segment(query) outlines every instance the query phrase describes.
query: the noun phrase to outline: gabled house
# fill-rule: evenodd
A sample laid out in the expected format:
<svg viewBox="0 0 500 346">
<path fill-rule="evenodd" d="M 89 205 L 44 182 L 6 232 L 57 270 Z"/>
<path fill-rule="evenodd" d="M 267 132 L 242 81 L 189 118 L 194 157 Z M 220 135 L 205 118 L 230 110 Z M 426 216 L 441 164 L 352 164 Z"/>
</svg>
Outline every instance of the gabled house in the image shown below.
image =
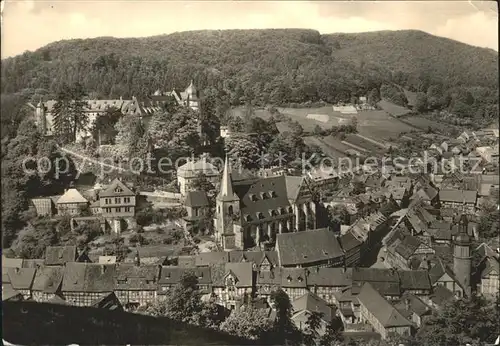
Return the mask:
<svg viewBox="0 0 500 346">
<path fill-rule="evenodd" d="M 227 263 L 223 265 L 215 266 L 211 268 L 212 288 L 217 303 L 229 309 L 239 308 L 240 305 L 246 302 L 249 302 L 252 297 L 254 290 L 254 277 L 251 263 L 245 262 L 241 263 Z"/>
<path fill-rule="evenodd" d="M 79 306 L 89 306 L 98 299 L 103 297 L 114 291 L 115 287 L 116 267 L 114 264 L 108 265 L 89 263 L 67 262 L 64 271 L 62 289 L 63 296 L 69 304 Z"/>
<path fill-rule="evenodd" d="M 358 239 L 352 231 L 348 230 L 347 232 L 339 237 L 340 244 L 344 252 L 345 260 L 345 265 L 348 267 L 353 267 L 358 265 L 360 261 L 361 257 L 361 248 L 363 244 L 362 238 Z"/>
<path fill-rule="evenodd" d="M 185 196 L 183 203 L 188 215 L 184 217 L 185 227 L 187 229 L 197 228 L 200 231 L 204 232 L 208 225 L 204 225 L 201 221 L 208 215 L 209 207 L 209 203 L 207 195 L 205 191 L 188 191 Z"/>
<path fill-rule="evenodd" d="M 477 197 L 477 190 L 451 190 L 439 190 L 439 200 L 442 207 L 455 209 L 464 207 L 468 214 L 474 214 L 476 209 Z"/>
<path fill-rule="evenodd" d="M 442 287 L 446 288 L 458 297 L 464 297 L 464 289 L 459 281 L 456 277 L 452 270 L 445 264 L 444 264 L 442 260 L 438 258 L 437 262 L 429 271 L 429 275 L 431 284 L 434 288 L 438 287 Z"/>
<path fill-rule="evenodd" d="M 381 335 L 382 339 L 386 339 L 393 334 L 398 334 L 404 336 L 410 336 L 412 332 L 413 324 L 407 319 L 392 305 L 370 284 L 366 282 L 363 286 L 357 298 L 360 305 L 360 314 L 362 322 L 367 322 L 371 324 L 375 331 Z"/>
<path fill-rule="evenodd" d="M 420 328 L 428 317 L 432 314 L 432 308 L 425 303 L 419 298 L 411 293 L 405 292 L 403 295 L 401 300 L 393 306 L 406 318 L 406 319 L 414 323 L 416 327 Z"/>
<path fill-rule="evenodd" d="M 439 310 L 448 302 L 455 299 L 456 295 L 446 287 L 444 286 L 438 286 L 434 288 L 432 293 L 426 303 L 434 309 Z"/>
<path fill-rule="evenodd" d="M 252 263 L 253 271 L 270 270 L 278 266 L 278 253 L 275 251 L 237 251 L 229 251 L 229 262 L 234 263 L 244 262 L 248 262 Z"/>
<path fill-rule="evenodd" d="M 217 265 L 225 264 L 229 262 L 229 252 L 223 251 L 213 251 L 211 252 L 202 252 L 195 255 L 195 264 L 197 267 L 201 267 Z"/>
<path fill-rule="evenodd" d="M 162 299 L 173 287 L 179 283 L 183 275 L 188 273 L 192 273 L 197 279 L 197 286 L 201 293 L 208 294 L 212 292 L 211 284 L 212 286 L 211 269 L 208 267 L 195 267 L 187 268 L 189 267 L 166 266 L 162 266 L 160 272 L 160 276 L 158 282 L 158 289 L 157 296 Z"/>
<path fill-rule="evenodd" d="M 307 329 L 307 322 L 310 316 L 313 312 L 317 312 L 321 313 L 320 325 L 318 329 L 318 334 L 322 336 L 325 332 L 328 324 L 334 317 L 334 312 L 327 302 L 311 292 L 308 292 L 292 301 L 293 314 L 291 320 L 299 330 L 304 331 Z"/>
<path fill-rule="evenodd" d="M 497 257 L 489 256 L 485 256 L 479 265 L 477 269 L 478 279 L 477 291 L 484 296 L 488 298 L 495 298 L 499 291 L 499 276 L 500 274 L 499 261 Z"/>
<path fill-rule="evenodd" d="M 398 273 L 400 280 L 401 288 L 404 293 L 409 293 L 418 296 L 427 296 L 432 292 L 432 288 L 428 272 L 427 270 L 399 270 Z"/>
<path fill-rule="evenodd" d="M 343 265 L 344 261 L 344 254 L 342 249 L 335 234 L 327 229 L 319 229 L 310 231 L 278 234 L 276 244 L 276 250 L 278 254 L 279 265 L 282 267 L 312 267 L 316 266 L 325 267 L 334 267 Z"/>
<path fill-rule="evenodd" d="M 9 278 L 11 287 L 22 295 L 25 300 L 32 298 L 32 287 L 35 275 L 36 269 L 32 268 L 7 268 L 7 274 Z"/>
<path fill-rule="evenodd" d="M 420 238 L 410 235 L 404 235 L 401 237 L 394 237 L 392 242 L 388 243 L 386 249 L 387 258 L 386 259 L 389 264 L 394 267 L 405 270 L 414 269 L 418 269 L 421 262 L 427 258 L 432 256 L 435 252 L 430 246 L 420 241 Z"/>
<path fill-rule="evenodd" d="M 116 266 L 115 288 L 114 291 L 121 304 L 126 307 L 137 307 L 148 303 L 152 303 L 156 298 L 160 273 L 160 266 L 156 265 L 140 265 L 140 263 L 121 263 Z"/>
<path fill-rule="evenodd" d="M 313 269 L 310 269 L 307 277 L 307 286 L 310 291 L 330 304 L 335 304 L 335 293 L 341 292 L 346 288 L 352 286 L 352 268 L 321 268 L 317 267 Z"/>
<path fill-rule="evenodd" d="M 69 262 L 73 262 L 77 261 L 78 257 L 78 252 L 76 246 L 50 246 L 46 248 L 44 266 L 62 266 Z"/>
<path fill-rule="evenodd" d="M 82 209 L 88 206 L 88 200 L 82 196 L 80 192 L 76 188 L 71 188 L 66 191 L 57 201 L 56 207 L 59 215 L 63 215 L 65 214 L 69 215 L 76 216 L 80 215 Z"/>
<path fill-rule="evenodd" d="M 281 285 L 281 274 L 282 276 L 281 268 L 277 267 L 274 267 L 268 270 L 262 270 L 262 269 L 255 274 L 256 286 L 256 295 L 265 299 L 269 300 L 271 293 L 280 289 Z"/>
<path fill-rule="evenodd" d="M 281 268 L 281 289 L 287 293 L 291 300 L 293 300 L 303 295 L 308 292 L 307 285 L 307 269 L 301 268 Z"/>
<path fill-rule="evenodd" d="M 386 299 L 395 300 L 400 298 L 402 291 L 400 283 L 400 279 L 397 271 L 393 268 L 389 269 L 373 268 L 361 268 L 357 267 L 352 269 L 352 288 L 351 290 L 353 295 L 357 295 L 360 291 L 362 286 L 366 283 L 370 283 L 372 287 L 382 294 Z"/>
<path fill-rule="evenodd" d="M 118 179 L 114 179 L 105 189 L 99 192 L 99 199 L 101 214 L 115 234 L 120 234 L 125 225 L 129 228 L 133 227 L 136 224 L 134 219 L 136 202 L 136 193 L 129 187 Z"/>
<path fill-rule="evenodd" d="M 64 271 L 64 267 L 60 266 L 45 266 L 37 269 L 32 288 L 32 292 L 33 300 L 40 302 L 47 302 L 57 296 L 62 297 L 62 286 Z"/>
</svg>

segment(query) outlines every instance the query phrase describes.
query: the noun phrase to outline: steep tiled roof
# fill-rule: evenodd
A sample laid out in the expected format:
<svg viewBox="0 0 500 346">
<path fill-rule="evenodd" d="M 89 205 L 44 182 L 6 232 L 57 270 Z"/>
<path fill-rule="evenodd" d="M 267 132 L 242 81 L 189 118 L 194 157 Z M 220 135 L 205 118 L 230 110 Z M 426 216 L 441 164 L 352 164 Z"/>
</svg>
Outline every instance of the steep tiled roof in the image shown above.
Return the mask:
<svg viewBox="0 0 500 346">
<path fill-rule="evenodd" d="M 242 262 L 244 263 L 226 263 L 225 266 L 226 274 L 230 272 L 234 273 L 237 279 L 236 286 L 239 287 L 251 287 L 253 284 L 253 278 L 252 263 L 248 263 Z"/>
<path fill-rule="evenodd" d="M 477 198 L 477 191 L 473 190 L 439 190 L 439 198 L 441 202 L 446 202 L 463 203 L 464 201 L 467 203 L 475 203 Z"/>
<path fill-rule="evenodd" d="M 399 277 L 397 271 L 393 269 L 363 268 L 359 268 L 357 267 L 352 270 L 352 281 L 369 282 L 389 282 L 387 283 L 395 282 L 399 282 Z"/>
<path fill-rule="evenodd" d="M 196 177 L 200 173 L 210 176 L 219 175 L 219 171 L 216 166 L 211 163 L 204 157 L 199 160 L 195 161 L 189 161 L 177 169 L 177 175 L 181 177 L 190 178 Z"/>
<path fill-rule="evenodd" d="M 186 196 L 184 201 L 184 205 L 190 207 L 205 207 L 209 205 L 207 196 L 205 191 L 187 191 Z"/>
<path fill-rule="evenodd" d="M 77 251 L 76 246 L 50 246 L 46 248 L 45 259 L 44 265 L 62 265 L 68 262 L 72 262 L 76 260 L 77 256 Z"/>
<path fill-rule="evenodd" d="M 80 203 L 88 203 L 88 200 L 83 197 L 79 191 L 73 188 L 68 190 L 57 200 L 57 204 Z"/>
<path fill-rule="evenodd" d="M 206 267 L 202 267 L 184 268 L 173 266 L 161 266 L 160 277 L 158 284 L 169 285 L 174 285 L 180 282 L 181 277 L 185 273 L 193 273 L 197 277 L 199 285 L 200 284 L 206 285 L 212 283 L 211 272 L 211 268 Z"/>
<path fill-rule="evenodd" d="M 402 290 L 431 290 L 431 285 L 428 272 L 425 270 L 402 270 L 398 272 L 400 278 Z"/>
<path fill-rule="evenodd" d="M 404 259 L 409 259 L 415 252 L 421 244 L 421 242 L 418 237 L 415 237 L 407 234 L 395 248 L 395 252 L 396 252 L 401 255 Z"/>
<path fill-rule="evenodd" d="M 352 268 L 346 268 L 348 269 L 340 268 L 317 268 L 309 270 L 307 281 L 308 285 L 313 286 L 315 285 L 320 286 L 328 286 L 335 287 L 350 286 L 352 283 Z"/>
<path fill-rule="evenodd" d="M 135 196 L 135 193 L 128 187 L 122 182 L 118 179 L 116 178 L 102 191 L 100 192 L 99 196 L 100 198 L 105 197 L 109 197 L 130 196 Z"/>
<path fill-rule="evenodd" d="M 116 275 L 116 265 L 112 264 L 101 264 L 85 263 L 71 262 L 66 264 L 64 271 L 64 275 L 62 289 L 63 291 L 78 292 L 108 292 L 114 290 L 114 279 Z"/>
<path fill-rule="evenodd" d="M 419 316 L 423 316 L 431 313 L 431 308 L 419 298 L 411 293 L 404 292 L 401 299 L 395 306 L 398 310 L 401 309 L 405 309 L 405 311 L 408 306 L 410 313 L 411 311 Z M 405 305 L 408 303 L 409 306 Z"/>
<path fill-rule="evenodd" d="M 281 216 L 274 216 L 270 213 L 274 211 L 281 215 L 279 211 L 282 207 L 284 214 L 281 218 L 289 217 L 291 213 L 289 210 L 290 204 L 288 200 L 287 190 L 285 180 L 285 176 L 270 177 L 243 181 L 233 183 L 235 194 L 239 197 L 241 214 L 243 222 L 251 223 L 256 221 L 261 222 L 272 221 Z M 265 194 L 264 198 L 261 194 Z"/>
<path fill-rule="evenodd" d="M 279 268 L 274 268 L 270 270 L 262 270 L 256 273 L 256 285 L 280 285 L 281 283 L 281 269 Z"/>
<path fill-rule="evenodd" d="M 2 255 L 2 268 L 22 268 L 23 266 L 23 259 L 15 258 L 8 258 Z"/>
<path fill-rule="evenodd" d="M 413 324 L 405 318 L 382 296 L 368 283 L 365 283 L 362 288 L 361 291 L 357 297 L 360 303 L 364 305 L 367 309 L 379 322 L 385 328 L 391 327 L 410 326 Z"/>
<path fill-rule="evenodd" d="M 300 312 L 301 311 L 318 312 L 322 313 L 322 319 L 326 321 L 330 321 L 332 319 L 333 313 L 332 309 L 327 302 L 311 292 L 307 292 L 307 293 L 296 299 L 292 301 L 292 305 L 294 313 Z"/>
<path fill-rule="evenodd" d="M 441 306 L 448 301 L 453 299 L 454 298 L 454 294 L 450 290 L 443 286 L 438 286 L 436 287 L 435 287 L 432 293 L 429 298 L 435 304 L 439 306 Z"/>
<path fill-rule="evenodd" d="M 445 264 L 443 262 L 441 259 L 438 259 L 436 264 L 430 269 L 428 273 L 429 275 L 430 281 L 432 285 L 440 279 L 445 273 L 449 275 L 456 283 L 460 284 L 460 283 L 456 278 L 452 270 Z"/>
<path fill-rule="evenodd" d="M 64 272 L 64 268 L 55 266 L 53 267 L 43 267 L 37 270 L 34 280 L 32 290 L 37 291 L 48 293 L 54 293 L 58 291 L 61 287 Z"/>
<path fill-rule="evenodd" d="M 304 182 L 304 178 L 303 177 L 291 176 L 285 176 L 286 189 L 287 193 L 287 198 L 292 201 L 296 201 L 298 197 L 300 190 L 301 187 Z"/>
<path fill-rule="evenodd" d="M 300 264 L 312 263 L 340 257 L 344 255 L 343 251 L 337 239 L 335 234 L 327 229 L 320 229 L 304 232 L 285 233 L 277 235 L 277 246 L 279 259 L 282 266 Z"/>
<path fill-rule="evenodd" d="M 281 268 L 281 286 L 287 288 L 307 288 L 306 275 L 306 270 L 303 268 Z"/>
<path fill-rule="evenodd" d="M 187 267 L 191 268 L 196 266 L 196 260 L 195 256 L 178 256 L 178 264 L 176 264 L 180 267 Z"/>
<path fill-rule="evenodd" d="M 34 280 L 36 269 L 32 268 L 8 268 L 7 270 L 10 280 L 12 287 L 17 290 L 24 290 L 31 289 Z"/>
<path fill-rule="evenodd" d="M 135 264 L 125 263 L 117 264 L 116 271 L 116 289 L 125 290 L 156 290 L 160 272 L 159 266 L 155 265 L 146 265 L 136 266 Z"/>
<path fill-rule="evenodd" d="M 229 257 L 228 252 L 222 251 L 215 251 L 213 252 L 204 252 L 200 253 L 195 256 L 195 260 L 196 266 L 210 266 L 212 265 L 228 263 L 229 261 Z"/>
<path fill-rule="evenodd" d="M 266 258 L 273 268 L 278 265 L 278 255 L 276 251 L 233 251 L 229 253 L 230 258 L 230 262 L 251 262 L 256 264 L 256 266 L 260 266 Z"/>
<path fill-rule="evenodd" d="M 363 243 L 355 237 L 350 231 L 349 231 L 339 237 L 339 239 L 342 249 L 346 252 L 347 252 L 361 245 Z"/>
</svg>

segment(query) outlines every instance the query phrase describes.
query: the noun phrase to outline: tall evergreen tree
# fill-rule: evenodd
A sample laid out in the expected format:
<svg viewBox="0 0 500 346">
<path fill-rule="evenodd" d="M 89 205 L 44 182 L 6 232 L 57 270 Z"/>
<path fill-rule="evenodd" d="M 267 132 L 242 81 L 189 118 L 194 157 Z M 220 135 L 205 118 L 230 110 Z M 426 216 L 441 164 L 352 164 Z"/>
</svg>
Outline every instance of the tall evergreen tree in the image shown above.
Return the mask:
<svg viewBox="0 0 500 346">
<path fill-rule="evenodd" d="M 85 93 L 82 87 L 78 82 L 72 86 L 63 86 L 57 95 L 57 100 L 53 108 L 54 126 L 54 131 L 58 139 L 63 143 L 75 141 L 77 136 L 78 132 L 86 130 L 89 122 L 88 116 L 85 114 L 84 109 L 87 103 L 83 99 Z"/>
</svg>

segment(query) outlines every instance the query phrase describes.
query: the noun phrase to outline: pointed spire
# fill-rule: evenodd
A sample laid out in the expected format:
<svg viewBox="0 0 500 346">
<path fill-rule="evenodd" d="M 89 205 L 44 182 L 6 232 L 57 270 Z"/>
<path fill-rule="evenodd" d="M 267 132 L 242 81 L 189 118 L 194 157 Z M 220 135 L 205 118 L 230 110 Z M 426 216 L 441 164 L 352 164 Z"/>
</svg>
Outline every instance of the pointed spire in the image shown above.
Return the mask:
<svg viewBox="0 0 500 346">
<path fill-rule="evenodd" d="M 231 178 L 230 175 L 230 167 L 228 155 L 226 150 L 225 159 L 225 161 L 223 174 L 221 184 L 220 196 L 223 198 L 226 197 L 233 197 L 234 195 Z"/>
</svg>

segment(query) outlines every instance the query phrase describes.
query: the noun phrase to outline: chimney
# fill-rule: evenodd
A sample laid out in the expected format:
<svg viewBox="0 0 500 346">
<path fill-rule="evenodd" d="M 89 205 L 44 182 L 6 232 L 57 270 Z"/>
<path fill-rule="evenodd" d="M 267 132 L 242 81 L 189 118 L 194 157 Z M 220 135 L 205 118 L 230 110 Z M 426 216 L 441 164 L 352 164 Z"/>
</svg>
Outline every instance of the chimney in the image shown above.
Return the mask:
<svg viewBox="0 0 500 346">
<path fill-rule="evenodd" d="M 105 274 L 106 270 L 106 266 L 105 265 L 101 265 L 101 275 Z"/>
<path fill-rule="evenodd" d="M 20 270 L 20 268 L 16 267 L 15 269 L 15 273 L 18 274 Z"/>
</svg>

